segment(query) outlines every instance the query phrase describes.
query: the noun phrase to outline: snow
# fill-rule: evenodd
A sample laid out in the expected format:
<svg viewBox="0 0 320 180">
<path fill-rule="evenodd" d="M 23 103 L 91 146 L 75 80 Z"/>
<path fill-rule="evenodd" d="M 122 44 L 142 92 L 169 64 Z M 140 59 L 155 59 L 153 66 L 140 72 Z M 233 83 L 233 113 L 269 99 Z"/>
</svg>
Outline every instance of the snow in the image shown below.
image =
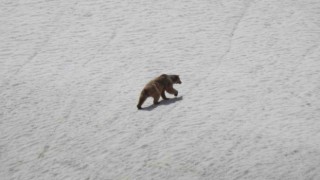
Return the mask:
<svg viewBox="0 0 320 180">
<path fill-rule="evenodd" d="M 232 1 L 206 0 L 197 1 L 103 0 L 59 0 L 30 0 L 18 1 L 2 0 L 0 5 L 0 179 L 104 179 L 267 179 L 320 179 L 320 24 L 320 0 L 263 0 L 259 1 L 239 0 Z M 147 82 L 162 73 L 179 74 L 183 84 L 174 86 L 179 92 L 178 98 L 168 95 L 172 99 L 157 106 L 152 106 L 152 98 L 144 103 L 145 110 L 138 111 L 136 106 L 140 92 Z"/>
</svg>

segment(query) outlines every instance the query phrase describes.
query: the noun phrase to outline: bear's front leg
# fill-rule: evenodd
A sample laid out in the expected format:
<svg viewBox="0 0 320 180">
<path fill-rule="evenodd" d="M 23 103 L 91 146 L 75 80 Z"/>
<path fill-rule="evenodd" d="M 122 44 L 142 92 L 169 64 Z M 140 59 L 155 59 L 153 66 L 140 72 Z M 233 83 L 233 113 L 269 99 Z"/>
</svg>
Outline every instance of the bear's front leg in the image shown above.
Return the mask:
<svg viewBox="0 0 320 180">
<path fill-rule="evenodd" d="M 154 97 L 153 95 L 154 101 L 153 100 L 154 105 L 160 104 L 159 103 L 159 101 L 160 95 L 155 95 Z"/>
<path fill-rule="evenodd" d="M 164 88 L 161 94 L 161 96 L 164 100 L 168 100 L 168 99 L 165 94 L 165 91 Z"/>
<path fill-rule="evenodd" d="M 174 86 L 168 86 L 166 89 L 167 92 L 174 95 L 175 96 L 179 95 L 178 94 L 178 91 L 177 90 L 172 87 Z"/>
</svg>

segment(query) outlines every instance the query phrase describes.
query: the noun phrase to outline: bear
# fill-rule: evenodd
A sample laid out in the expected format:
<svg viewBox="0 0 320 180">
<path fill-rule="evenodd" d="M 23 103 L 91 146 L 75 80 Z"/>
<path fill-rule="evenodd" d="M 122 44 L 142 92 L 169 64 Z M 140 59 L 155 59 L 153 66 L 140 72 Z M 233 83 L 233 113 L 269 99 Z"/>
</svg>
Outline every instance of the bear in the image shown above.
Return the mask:
<svg viewBox="0 0 320 180">
<path fill-rule="evenodd" d="M 148 97 L 153 97 L 154 101 L 153 100 L 154 105 L 160 104 L 158 103 L 160 96 L 165 100 L 169 99 L 165 96 L 165 91 L 176 96 L 178 95 L 178 91 L 177 90 L 173 88 L 173 84 L 180 84 L 182 83 L 180 79 L 179 75 L 171 75 L 163 74 L 158 77 L 157 77 L 146 84 L 142 91 L 140 95 L 139 100 L 137 107 L 139 110 L 142 109 L 142 105 Z"/>
</svg>

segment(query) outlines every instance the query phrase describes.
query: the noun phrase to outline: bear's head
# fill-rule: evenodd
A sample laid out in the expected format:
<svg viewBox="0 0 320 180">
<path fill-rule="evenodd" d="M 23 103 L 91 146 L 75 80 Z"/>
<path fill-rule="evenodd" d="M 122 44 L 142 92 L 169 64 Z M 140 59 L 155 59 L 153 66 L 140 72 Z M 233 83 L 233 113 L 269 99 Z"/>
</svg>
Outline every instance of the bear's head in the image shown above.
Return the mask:
<svg viewBox="0 0 320 180">
<path fill-rule="evenodd" d="M 171 79 L 174 84 L 181 84 L 182 83 L 180 79 L 179 75 L 171 75 Z"/>
</svg>

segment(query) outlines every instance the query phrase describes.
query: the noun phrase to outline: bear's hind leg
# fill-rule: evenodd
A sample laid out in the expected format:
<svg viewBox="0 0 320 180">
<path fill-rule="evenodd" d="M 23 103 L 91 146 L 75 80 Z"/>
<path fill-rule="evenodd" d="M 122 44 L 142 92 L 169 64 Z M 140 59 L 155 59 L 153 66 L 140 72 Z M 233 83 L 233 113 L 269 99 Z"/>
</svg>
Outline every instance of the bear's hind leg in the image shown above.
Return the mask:
<svg viewBox="0 0 320 180">
<path fill-rule="evenodd" d="M 143 103 L 144 103 L 147 98 L 147 96 L 143 95 L 141 95 L 139 99 L 139 102 L 137 106 L 138 109 L 142 109 L 142 107 L 141 107 Z"/>
</svg>

